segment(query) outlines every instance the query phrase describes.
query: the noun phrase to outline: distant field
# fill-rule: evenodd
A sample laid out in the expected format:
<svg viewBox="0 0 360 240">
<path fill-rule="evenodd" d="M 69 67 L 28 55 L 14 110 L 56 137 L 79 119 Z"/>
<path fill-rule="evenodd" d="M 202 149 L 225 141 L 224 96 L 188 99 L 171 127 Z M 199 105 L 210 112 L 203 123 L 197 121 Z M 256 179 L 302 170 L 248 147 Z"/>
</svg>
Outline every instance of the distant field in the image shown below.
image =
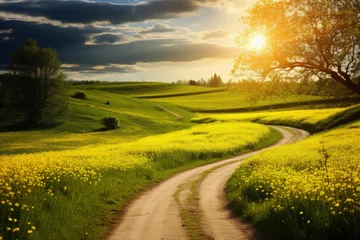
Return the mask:
<svg viewBox="0 0 360 240">
<path fill-rule="evenodd" d="M 246 110 L 251 107 L 243 94 L 233 93 L 229 91 L 225 91 L 223 92 L 211 93 L 199 95 L 194 95 L 174 97 L 150 99 L 155 102 L 164 102 L 187 108 L 196 111 L 204 112 L 205 111 L 220 110 L 225 112 L 227 110 L 244 108 Z M 319 100 L 322 98 L 315 96 L 295 96 L 289 97 L 286 101 L 287 103 L 300 102 L 306 104 L 315 100 Z M 265 106 L 271 107 L 272 105 L 281 104 L 285 103 L 284 99 L 278 99 L 271 102 L 267 100 L 261 101 L 252 107 Z"/>
<path fill-rule="evenodd" d="M 86 94 L 87 100 L 71 99 L 70 110 L 64 123 L 52 129 L 0 133 L 0 192 L 0 225 L 12 229 L 0 228 L 0 236 L 4 239 L 26 239 L 28 234 L 32 234 L 34 239 L 49 239 L 50 235 L 57 239 L 101 239 L 108 230 L 110 223 L 114 222 L 116 217 L 114 213 L 118 211 L 141 190 L 177 172 L 217 160 L 223 157 L 233 155 L 267 146 L 280 138 L 279 133 L 259 124 L 250 123 L 245 121 L 294 126 L 316 132 L 336 127 L 360 119 L 360 107 L 303 110 L 250 112 L 242 114 L 197 114 L 188 110 L 229 112 L 241 110 L 246 112 L 249 106 L 244 96 L 225 91 L 207 93 L 219 89 L 159 83 L 103 83 L 72 86 L 70 94 L 80 91 Z M 259 184 L 263 171 L 280 176 L 280 182 L 290 176 L 298 176 L 312 180 L 312 172 L 296 172 L 298 167 L 308 166 L 303 161 L 308 155 L 300 147 L 289 146 L 284 153 L 294 157 L 294 161 L 288 162 L 282 158 L 282 152 L 276 152 L 272 155 L 263 154 L 265 162 L 254 160 L 247 164 L 249 180 L 253 182 L 249 197 L 253 192 L 252 186 L 266 186 Z M 335 152 L 331 162 L 334 172 L 333 177 L 337 179 L 336 171 L 346 170 L 345 173 L 357 173 L 348 168 L 341 154 L 349 149 L 349 157 L 356 159 L 359 123 L 323 134 L 308 140 L 310 166 L 316 166 L 316 152 L 322 139 Z M 120 121 L 120 129 L 105 132 L 99 121 L 105 116 L 116 116 Z M 248 206 L 255 206 L 260 210 L 247 214 L 252 217 L 270 216 L 276 208 L 265 204 L 268 208 L 259 207 L 255 201 Z M 286 102 L 301 103 L 304 108 L 320 98 L 310 96 L 288 98 Z M 241 173 L 234 176 L 232 192 L 236 194 L 243 193 L 237 183 L 243 181 Z M 268 109 L 285 100 L 279 100 L 274 102 L 264 101 L 258 104 Z M 337 217 L 345 212 L 345 205 L 342 213 L 336 212 L 336 219 L 344 219 L 352 224 L 352 219 Z M 301 204 L 295 206 L 297 211 L 310 211 Z M 340 204 L 347 204 L 342 197 L 345 195 L 337 195 Z M 305 220 L 323 224 L 322 220 L 310 219 Z M 314 184 L 322 184 L 322 179 L 314 179 Z M 274 199 L 274 203 L 283 203 L 280 195 L 280 199 Z M 297 178 L 288 178 L 300 182 L 299 186 L 305 185 Z M 310 196 L 321 197 L 323 193 L 315 193 Z M 322 216 L 329 217 L 328 208 Z M 321 169 L 313 173 L 324 175 Z M 264 175 L 271 182 L 273 178 L 269 175 Z M 322 199 L 319 206 L 327 206 Z M 337 140 L 341 146 L 340 151 L 336 146 Z M 348 212 L 360 210 L 347 208 Z M 282 169 L 284 163 L 289 169 Z M 342 161 L 338 165 L 334 164 L 338 160 Z M 284 186 L 276 182 L 278 188 Z M 240 200 L 234 204 L 244 204 Z M 303 216 L 317 217 L 311 214 Z M 296 222 L 302 224 L 303 219 Z M 325 191 L 327 196 L 332 193 Z M 271 168 L 274 164 L 276 171 Z"/>
<path fill-rule="evenodd" d="M 87 100 L 71 99 L 70 110 L 65 122 L 58 127 L 46 130 L 33 130 L 30 135 L 25 131 L 0 133 L 0 154 L 10 154 L 72 149 L 88 145 L 99 145 L 107 143 L 114 143 L 131 141 L 139 138 L 187 128 L 195 124 L 189 121 L 195 114 L 186 110 L 205 112 L 209 111 L 226 112 L 248 111 L 249 104 L 243 95 L 232 93 L 222 88 L 210 88 L 193 86 L 162 83 L 136 82 L 126 82 L 124 83 L 104 83 L 75 85 L 71 87 L 70 95 L 82 90 L 87 96 Z M 100 120 L 107 116 L 116 116 L 120 121 L 121 128 L 113 131 L 106 132 L 100 131 L 102 127 Z M 308 102 L 318 101 L 319 97 L 309 96 L 287 98 L 288 106 L 291 101 L 302 104 L 301 108 L 306 108 Z M 283 103 L 285 100 L 278 100 L 273 102 L 265 101 L 260 102 L 257 106 L 265 106 L 268 110 L 273 104 Z M 178 119 L 173 115 L 161 108 L 166 108 L 175 113 L 182 116 L 182 120 Z M 287 121 L 293 121 L 291 112 Z M 209 93 L 207 91 L 219 91 L 223 92 Z M 315 118 L 314 112 L 308 112 Z M 138 97 L 145 97 L 151 99 L 142 99 Z M 110 105 L 106 105 L 106 101 L 110 101 Z M 295 121 L 307 122 L 300 119 Z M 178 96 L 184 94 L 188 96 Z M 167 95 L 173 97 L 163 97 Z"/>
<path fill-rule="evenodd" d="M 210 88 L 198 86 L 184 85 L 164 83 L 144 82 L 125 82 L 123 83 L 102 83 L 82 85 L 77 85 L 76 88 L 86 90 L 97 90 L 134 97 L 147 98 L 169 96 L 176 95 L 190 95 L 200 93 L 218 91 L 225 91 L 225 88 Z"/>
<path fill-rule="evenodd" d="M 88 100 L 71 99 L 70 111 L 64 124 L 52 129 L 42 130 L 11 132 L 6 132 L 0 133 L 0 154 L 9 154 L 71 149 L 86 145 L 92 144 L 97 145 L 101 144 L 125 142 L 138 139 L 142 137 L 183 129 L 191 126 L 190 120 L 193 114 L 186 111 L 175 106 L 165 103 L 161 105 L 178 114 L 185 118 L 181 121 L 169 113 L 158 107 L 158 103 L 151 102 L 147 100 L 139 99 L 99 90 L 97 87 L 85 90 L 78 86 L 74 86 L 70 92 L 72 95 L 76 91 L 84 91 Z M 116 116 L 120 121 L 120 128 L 113 131 L 99 131 L 103 127 L 100 123 L 100 119 L 107 116 Z M 110 105 L 105 104 L 109 99 Z"/>
<path fill-rule="evenodd" d="M 268 111 L 258 112 L 223 114 L 199 114 L 190 121 L 195 123 L 204 123 L 220 121 L 250 121 L 264 124 L 283 125 L 301 128 L 313 132 L 322 131 L 360 119 L 360 105 L 356 105 L 346 108 L 315 109 L 292 110 L 286 111 Z"/>
</svg>

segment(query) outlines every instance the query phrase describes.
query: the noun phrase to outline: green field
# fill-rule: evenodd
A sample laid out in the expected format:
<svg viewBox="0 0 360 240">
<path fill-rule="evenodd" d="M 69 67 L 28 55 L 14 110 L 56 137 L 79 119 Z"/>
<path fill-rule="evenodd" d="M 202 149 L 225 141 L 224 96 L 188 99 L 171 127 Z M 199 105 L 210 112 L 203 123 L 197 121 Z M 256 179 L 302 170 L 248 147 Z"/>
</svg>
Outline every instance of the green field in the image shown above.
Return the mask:
<svg viewBox="0 0 360 240">
<path fill-rule="evenodd" d="M 252 198 L 264 170 L 270 182 L 273 174 L 281 179 L 290 174 L 308 179 L 324 170 L 315 164 L 317 159 L 316 154 L 322 141 L 332 150 L 331 171 L 342 171 L 359 177 L 357 170 L 346 170 L 346 156 L 341 156 L 345 149 L 349 149 L 349 158 L 358 163 L 356 152 L 360 134 L 357 134 L 360 105 L 345 108 L 305 109 L 319 97 L 295 97 L 288 99 L 297 104 L 296 109 L 285 108 L 274 111 L 216 114 L 194 113 L 193 110 L 206 110 L 231 111 L 235 109 L 247 109 L 248 105 L 243 96 L 228 92 L 223 89 L 215 93 L 219 89 L 160 83 L 103 83 L 71 86 L 71 94 L 81 90 L 87 95 L 87 100 L 71 99 L 70 110 L 63 124 L 51 129 L 0 133 L 0 214 L 0 236 L 6 239 L 24 239 L 28 236 L 38 239 L 101 239 L 107 234 L 111 225 L 117 218 L 117 214 L 140 191 L 178 172 L 221 159 L 270 145 L 279 139 L 279 133 L 261 124 L 275 124 L 292 126 L 318 132 L 339 127 L 341 128 L 317 135 L 304 142 L 282 148 L 285 152 L 293 154 L 292 158 L 284 157 L 280 150 L 267 152 L 261 157 L 255 157 L 236 172 L 228 186 L 229 197 L 239 211 L 252 219 L 258 227 L 266 226 L 271 216 L 280 221 L 279 216 L 288 218 L 286 228 L 295 230 L 289 234 L 304 236 L 303 225 L 285 211 L 287 215 L 277 215 L 272 205 Z M 120 122 L 120 129 L 105 132 L 99 121 L 105 116 L 116 116 Z M 329 215 L 327 211 L 318 221 L 315 215 L 306 215 L 315 225 L 310 231 L 328 231 L 322 227 Z M 320 208 L 324 206 L 324 200 L 315 205 L 300 201 L 295 210 L 308 212 L 308 208 Z M 244 180 L 243 176 L 248 176 L 251 186 L 237 184 Z M 302 159 L 309 160 L 313 168 L 307 170 Z M 282 197 L 266 200 L 281 205 Z M 263 101 L 261 105 L 271 109 L 274 103 Z M 346 204 L 343 195 L 335 195 L 342 204 Z M 352 222 L 336 213 L 336 219 Z M 323 184 L 319 178 L 313 184 Z M 238 200 L 243 197 L 250 197 L 246 201 Z M 295 229 L 292 224 L 300 224 Z M 336 173 L 333 178 L 338 180 Z M 301 155 L 309 153 L 308 157 Z M 332 192 L 326 192 L 326 197 Z"/>
<path fill-rule="evenodd" d="M 102 83 L 82 85 L 79 85 L 75 88 L 86 90 L 97 90 L 107 92 L 134 97 L 140 98 L 144 97 L 145 98 L 159 97 L 166 96 L 190 95 L 194 95 L 204 93 L 209 93 L 219 91 L 225 91 L 225 88 L 210 88 L 198 86 L 183 85 L 162 83 L 136 82 L 126 82 L 122 83 Z"/>
<path fill-rule="evenodd" d="M 164 102 L 169 103 L 189 109 L 194 111 L 198 111 L 203 112 L 217 110 L 225 111 L 231 109 L 246 109 L 250 108 L 250 104 L 246 100 L 243 94 L 234 93 L 229 91 L 224 91 L 224 92 L 204 94 L 205 95 L 195 95 L 174 97 L 160 98 L 156 99 L 152 99 L 152 101 L 157 102 Z M 293 96 L 286 100 L 288 104 L 296 102 L 297 103 L 301 103 L 305 105 L 315 100 L 320 100 L 320 98 L 315 96 Z M 270 109 L 274 105 L 281 104 L 285 103 L 283 99 L 277 99 L 272 102 L 265 100 L 259 102 L 256 106 L 266 106 Z"/>
<path fill-rule="evenodd" d="M 179 120 L 173 115 L 159 108 L 159 104 L 151 102 L 145 99 L 139 99 L 133 98 L 120 94 L 103 91 L 93 88 L 87 90 L 83 90 L 83 86 L 74 86 L 71 90 L 71 95 L 77 91 L 82 91 L 87 95 L 87 100 L 71 99 L 70 111 L 64 124 L 50 130 L 36 130 L 30 131 L 31 135 L 24 131 L 0 133 L 0 154 L 37 152 L 47 150 L 62 150 L 92 144 L 99 145 L 99 144 L 124 142 L 138 139 L 142 137 L 163 133 L 186 128 L 192 125 L 189 121 L 193 114 L 177 107 L 167 104 L 160 105 L 182 116 L 185 119 Z M 107 116 L 116 116 L 120 121 L 120 128 L 113 131 L 98 131 L 103 127 L 100 123 L 100 119 Z M 110 100 L 110 105 L 104 104 Z"/>
<path fill-rule="evenodd" d="M 250 121 L 264 124 L 289 126 L 304 129 L 312 133 L 326 130 L 360 119 L 360 105 L 354 105 L 354 106 L 343 108 L 315 109 L 293 110 L 271 111 L 256 112 L 250 113 L 228 114 L 199 114 L 190 121 L 195 123 L 206 123 L 220 121 Z"/>
</svg>

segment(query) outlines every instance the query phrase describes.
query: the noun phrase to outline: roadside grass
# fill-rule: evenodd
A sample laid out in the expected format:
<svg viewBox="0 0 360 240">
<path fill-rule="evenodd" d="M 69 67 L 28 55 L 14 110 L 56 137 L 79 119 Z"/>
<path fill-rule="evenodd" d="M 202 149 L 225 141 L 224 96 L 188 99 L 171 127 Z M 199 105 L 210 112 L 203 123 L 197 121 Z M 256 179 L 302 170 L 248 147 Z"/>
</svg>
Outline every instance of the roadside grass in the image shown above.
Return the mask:
<svg viewBox="0 0 360 240">
<path fill-rule="evenodd" d="M 355 105 L 347 108 L 332 108 L 328 109 L 306 110 L 277 111 L 265 112 L 258 112 L 235 114 L 201 114 L 191 119 L 192 122 L 197 123 L 203 123 L 227 121 L 249 121 L 263 124 L 278 125 L 290 126 L 304 129 L 312 133 L 324 131 L 360 119 L 360 105 Z"/>
<path fill-rule="evenodd" d="M 25 239 L 29 238 L 40 239 L 100 239 L 107 234 L 109 225 L 115 222 L 119 210 L 142 189 L 167 177 L 176 172 L 199 165 L 211 162 L 228 156 L 255 149 L 274 137 L 270 129 L 262 125 L 251 123 L 215 123 L 195 126 L 189 129 L 143 138 L 133 142 L 108 145 L 103 145 L 96 147 L 84 147 L 72 150 L 29 154 L 1 155 L 0 190 L 0 235 L 6 239 Z"/>
<path fill-rule="evenodd" d="M 225 163 L 214 167 L 208 170 L 203 172 L 199 175 L 195 176 L 191 181 L 185 184 L 180 185 L 174 196 L 175 199 L 181 211 L 181 218 L 188 237 L 190 239 L 196 240 L 197 239 L 205 239 L 212 240 L 213 238 L 206 231 L 203 226 L 202 217 L 202 213 L 199 205 L 200 199 L 200 195 L 199 191 L 200 185 L 207 176 L 213 171 L 224 166 L 237 162 L 239 160 L 233 160 L 235 161 Z M 277 129 L 270 128 L 271 134 L 268 138 L 258 144 L 252 151 L 253 151 L 267 147 L 277 142 L 282 137 L 279 131 L 275 130 Z M 186 196 L 182 203 L 180 198 L 181 192 L 188 190 L 189 192 Z M 244 151 L 240 153 L 243 154 L 247 153 L 249 151 Z"/>
<path fill-rule="evenodd" d="M 255 226 L 273 239 L 360 239 L 359 221 L 360 211 L 360 167 L 359 157 L 360 125 L 358 121 L 326 132 L 317 134 L 303 141 L 275 149 L 270 151 L 266 151 L 247 160 L 238 168 L 227 184 L 227 195 L 237 213 L 251 219 Z M 326 121 L 330 121 L 338 118 L 330 116 Z"/>
</svg>

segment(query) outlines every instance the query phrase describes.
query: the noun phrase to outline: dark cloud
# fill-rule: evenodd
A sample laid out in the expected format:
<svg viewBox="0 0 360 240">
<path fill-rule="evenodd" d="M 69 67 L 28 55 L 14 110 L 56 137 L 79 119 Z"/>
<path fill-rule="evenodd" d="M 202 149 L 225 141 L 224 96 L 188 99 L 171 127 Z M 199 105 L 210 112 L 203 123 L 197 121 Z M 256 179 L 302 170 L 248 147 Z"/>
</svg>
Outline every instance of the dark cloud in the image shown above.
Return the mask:
<svg viewBox="0 0 360 240">
<path fill-rule="evenodd" d="M 66 72 L 70 72 L 89 73 L 131 73 L 138 72 L 138 71 L 135 66 L 117 66 L 116 64 L 114 65 L 107 65 L 103 66 L 95 65 L 81 65 L 69 68 L 61 68 Z"/>
<path fill-rule="evenodd" d="M 98 71 L 115 71 L 120 72 L 133 71 L 134 69 L 110 66 L 111 64 L 128 65 L 133 65 L 139 62 L 153 62 L 168 61 L 172 62 L 187 61 L 194 61 L 206 58 L 230 58 L 234 57 L 236 50 L 233 48 L 219 46 L 214 44 L 194 43 L 184 38 L 149 40 L 141 40 L 119 44 L 112 44 L 86 45 L 85 43 L 94 35 L 109 41 L 113 41 L 107 36 L 112 34 L 101 34 L 104 32 L 110 32 L 109 29 L 96 28 L 91 26 L 83 28 L 54 26 L 50 24 L 40 24 L 31 22 L 13 21 L 5 21 L 0 19 L 0 31 L 5 30 L 12 29 L 11 33 L 7 33 L 10 39 L 6 41 L 0 39 L 0 65 L 5 65 L 10 63 L 10 55 L 18 45 L 23 44 L 27 38 L 32 38 L 36 39 L 41 47 L 53 47 L 58 53 L 59 58 L 63 63 L 70 64 L 76 64 L 83 68 L 81 71 L 87 70 Z M 103 69 L 94 69 L 90 66 L 102 65 L 107 67 Z"/>
<path fill-rule="evenodd" d="M 173 32 L 177 31 L 177 29 L 169 26 L 170 25 L 159 23 L 158 24 L 154 24 L 152 27 L 147 30 L 139 32 L 142 34 L 151 33 L 160 33 Z"/>
<path fill-rule="evenodd" d="M 236 50 L 233 48 L 219 46 L 214 44 L 194 43 L 187 41 L 184 39 L 162 39 L 160 40 L 145 40 L 115 45 L 87 45 L 77 49 L 70 47 L 63 49 L 64 54 L 60 54 L 62 61 L 73 64 L 86 64 L 90 65 L 99 64 L 135 64 L 139 62 L 154 62 L 169 61 L 173 62 L 188 61 L 194 61 L 206 58 L 230 58 L 234 57 Z"/>
<path fill-rule="evenodd" d="M 61 48 L 68 46 L 73 46 L 74 48 L 83 46 L 92 34 L 98 34 L 107 29 L 100 29 L 93 27 L 80 28 L 74 27 L 69 27 L 65 28 L 48 24 L 40 24 L 31 22 L 15 21 L 5 21 L 0 18 L 0 31 L 11 29 L 13 30 L 5 36 L 10 37 L 9 41 L 0 39 L 0 64 L 8 64 L 10 61 L 10 55 L 18 45 L 23 44 L 26 39 L 33 38 L 37 40 L 40 46 L 45 47 L 51 47 L 61 52 Z"/>
<path fill-rule="evenodd" d="M 116 43 L 124 38 L 124 36 L 116 34 L 112 34 L 106 33 L 107 34 L 102 34 L 94 36 L 93 38 L 93 42 L 97 44 L 105 43 L 110 44 Z"/>
<path fill-rule="evenodd" d="M 205 40 L 211 39 L 222 38 L 226 37 L 229 33 L 227 31 L 219 30 L 215 30 L 217 31 L 208 32 L 203 35 L 202 39 Z"/>
<path fill-rule="evenodd" d="M 7 3 L 0 3 L 0 11 L 23 14 L 31 16 L 41 16 L 49 19 L 56 20 L 66 23 L 90 23 L 98 21 L 108 21 L 114 24 L 120 24 L 130 22 L 140 22 L 153 19 L 167 19 L 177 17 L 182 14 L 196 11 L 199 7 L 199 1 L 193 0 L 156 0 L 139 4 L 129 4 L 125 5 L 101 2 L 69 1 L 63 1 L 45 0 L 43 1 L 26 1 Z"/>
</svg>

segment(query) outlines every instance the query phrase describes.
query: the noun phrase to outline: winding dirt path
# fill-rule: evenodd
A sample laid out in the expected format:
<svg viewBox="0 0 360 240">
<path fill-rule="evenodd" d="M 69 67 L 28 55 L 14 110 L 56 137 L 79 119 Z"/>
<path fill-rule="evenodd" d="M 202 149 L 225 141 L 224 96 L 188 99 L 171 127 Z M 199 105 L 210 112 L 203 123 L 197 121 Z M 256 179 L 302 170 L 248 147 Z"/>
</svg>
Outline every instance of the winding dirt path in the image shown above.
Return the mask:
<svg viewBox="0 0 360 240">
<path fill-rule="evenodd" d="M 243 159 L 257 154 L 265 149 L 253 152 L 218 162 L 195 168 L 179 174 L 164 182 L 149 191 L 145 193 L 133 202 L 126 211 L 121 222 L 113 232 L 109 239 L 112 240 L 160 240 L 203 239 L 224 239 L 228 240 L 233 239 L 251 239 L 255 238 L 253 228 L 240 219 L 232 218 L 230 212 L 227 208 L 227 202 L 225 198 L 224 187 L 228 179 Z M 293 142 L 306 138 L 309 134 L 305 131 L 297 129 L 277 126 L 271 126 L 281 132 L 283 138 L 277 143 L 267 149 Z M 184 211 L 189 210 L 187 204 L 189 203 L 188 199 L 195 199 L 197 209 L 190 209 L 190 212 L 195 213 L 197 217 L 201 217 L 201 224 L 195 224 L 196 226 L 184 225 Z M 199 187 L 194 194 L 193 183 L 199 181 Z M 193 237 L 188 231 L 198 233 L 198 237 Z M 201 231 L 207 233 L 202 236 Z M 198 193 L 198 197 L 193 195 Z"/>
</svg>

